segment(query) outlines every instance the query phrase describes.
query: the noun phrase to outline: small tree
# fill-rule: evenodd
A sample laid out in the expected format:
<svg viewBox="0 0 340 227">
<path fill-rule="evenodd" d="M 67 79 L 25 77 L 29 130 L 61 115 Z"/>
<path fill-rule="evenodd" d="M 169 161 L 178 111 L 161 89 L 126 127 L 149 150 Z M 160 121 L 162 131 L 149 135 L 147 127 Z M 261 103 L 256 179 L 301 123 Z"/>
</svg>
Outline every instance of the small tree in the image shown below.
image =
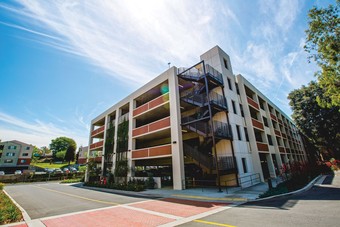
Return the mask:
<svg viewBox="0 0 340 227">
<path fill-rule="evenodd" d="M 71 145 L 75 151 L 77 146 L 76 143 L 73 139 L 66 137 L 59 137 L 51 141 L 50 148 L 53 154 L 53 158 L 55 158 L 57 153 L 57 152 L 64 151 L 66 151 Z"/>
<path fill-rule="evenodd" d="M 56 158 L 57 159 L 63 161 L 64 161 L 65 157 L 66 151 L 60 151 L 58 152 L 57 152 L 55 156 Z"/>
<path fill-rule="evenodd" d="M 65 158 L 64 157 L 65 161 L 68 161 L 69 166 L 70 164 L 70 162 L 75 160 L 75 148 L 73 146 L 69 146 L 66 151 Z"/>
</svg>

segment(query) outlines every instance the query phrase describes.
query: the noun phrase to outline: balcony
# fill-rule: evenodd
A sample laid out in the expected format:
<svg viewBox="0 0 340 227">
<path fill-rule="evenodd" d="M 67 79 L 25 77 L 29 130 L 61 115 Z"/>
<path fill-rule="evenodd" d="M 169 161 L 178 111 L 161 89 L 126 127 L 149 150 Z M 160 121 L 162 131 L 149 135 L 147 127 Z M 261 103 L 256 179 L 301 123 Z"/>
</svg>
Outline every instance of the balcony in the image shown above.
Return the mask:
<svg viewBox="0 0 340 227">
<path fill-rule="evenodd" d="M 285 153 L 285 148 L 281 146 L 279 148 L 280 153 Z"/>
<path fill-rule="evenodd" d="M 167 118 L 164 118 L 146 125 L 144 125 L 140 127 L 133 129 L 132 134 L 133 137 L 141 136 L 141 135 L 149 133 L 163 129 L 170 127 L 170 117 L 165 117 Z"/>
<path fill-rule="evenodd" d="M 94 137 L 98 135 L 99 134 L 103 133 L 105 128 L 105 125 L 102 126 L 96 129 L 91 132 L 91 137 Z"/>
<path fill-rule="evenodd" d="M 281 119 L 278 119 L 278 121 L 282 126 L 283 123 Z"/>
<path fill-rule="evenodd" d="M 90 145 L 90 150 L 93 150 L 98 149 L 103 147 L 104 140 L 97 142 Z"/>
<path fill-rule="evenodd" d="M 279 130 L 274 129 L 276 135 L 281 137 L 281 134 Z"/>
<path fill-rule="evenodd" d="M 168 145 L 164 145 L 158 146 L 145 148 L 134 150 L 132 152 L 132 159 L 141 159 L 154 157 L 165 156 L 170 156 L 172 153 L 171 144 L 166 144 Z"/>
<path fill-rule="evenodd" d="M 286 139 L 287 137 L 285 133 L 282 133 L 282 137 Z"/>
<path fill-rule="evenodd" d="M 133 110 L 133 115 L 134 117 L 139 115 L 147 111 L 156 107 L 164 104 L 168 102 L 169 100 L 169 93 L 162 95 L 140 106 Z"/>
<path fill-rule="evenodd" d="M 259 129 L 260 129 L 264 130 L 264 126 L 263 126 L 262 122 L 259 121 L 253 118 L 251 119 L 252 121 L 253 126 Z"/>
<path fill-rule="evenodd" d="M 274 114 L 270 113 L 271 119 L 277 121 L 277 118 Z"/>
<path fill-rule="evenodd" d="M 267 144 L 266 143 L 258 142 L 257 141 L 257 145 L 258 151 L 269 151 L 269 148 Z"/>
<path fill-rule="evenodd" d="M 259 110 L 259 104 L 258 106 L 257 102 L 254 101 L 254 100 L 247 96 L 247 100 L 249 105 L 250 105 L 256 109 Z"/>
</svg>

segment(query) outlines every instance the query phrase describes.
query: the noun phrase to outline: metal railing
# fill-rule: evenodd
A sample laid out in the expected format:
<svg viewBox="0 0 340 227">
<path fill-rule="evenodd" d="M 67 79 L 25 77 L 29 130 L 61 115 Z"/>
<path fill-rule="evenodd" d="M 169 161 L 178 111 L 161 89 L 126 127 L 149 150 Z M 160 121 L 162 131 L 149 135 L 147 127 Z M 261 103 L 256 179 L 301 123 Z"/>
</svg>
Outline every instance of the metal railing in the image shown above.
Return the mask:
<svg viewBox="0 0 340 227">
<path fill-rule="evenodd" d="M 198 149 L 196 149 L 185 143 L 183 143 L 183 150 L 185 155 L 190 157 L 200 164 L 204 165 L 207 168 L 211 168 L 212 166 L 213 160 L 212 162 L 212 157 L 210 157 L 198 151 Z"/>
<path fill-rule="evenodd" d="M 231 127 L 229 124 L 223 122 L 215 121 L 213 122 L 214 126 L 214 135 L 218 137 L 227 138 L 231 138 L 233 137 Z"/>
<path fill-rule="evenodd" d="M 207 64 L 205 65 L 206 71 L 207 75 L 208 74 L 216 80 L 220 82 L 222 85 L 223 83 L 223 78 L 222 74 L 211 66 Z"/>
</svg>

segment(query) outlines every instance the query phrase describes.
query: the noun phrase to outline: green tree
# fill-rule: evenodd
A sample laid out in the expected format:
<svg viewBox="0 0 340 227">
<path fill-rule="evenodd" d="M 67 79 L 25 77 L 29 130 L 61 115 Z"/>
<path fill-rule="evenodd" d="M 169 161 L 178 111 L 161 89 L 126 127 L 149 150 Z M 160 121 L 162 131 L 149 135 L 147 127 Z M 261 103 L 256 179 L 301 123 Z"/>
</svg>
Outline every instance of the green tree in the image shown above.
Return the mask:
<svg viewBox="0 0 340 227">
<path fill-rule="evenodd" d="M 68 163 L 70 166 L 70 162 L 75 160 L 75 148 L 73 146 L 69 146 L 66 151 L 65 157 L 64 160 L 69 162 Z"/>
<path fill-rule="evenodd" d="M 62 151 L 66 151 L 70 146 L 74 148 L 75 151 L 77 146 L 76 143 L 73 139 L 66 137 L 59 137 L 51 141 L 50 148 L 53 154 L 53 158 L 57 157 L 56 156 L 56 153 Z"/>
<path fill-rule="evenodd" d="M 321 70 L 315 74 L 318 78 L 320 86 L 324 89 L 324 94 L 317 97 L 318 104 L 323 107 L 340 106 L 340 29 L 340 17 L 339 19 L 340 0 L 336 0 L 335 5 L 330 5 L 326 8 L 320 8 L 314 7 L 310 10 L 308 15 L 309 19 L 309 27 L 306 31 L 306 41 L 305 50 L 310 54 L 309 59 L 313 59 L 320 66 Z"/>
<path fill-rule="evenodd" d="M 60 151 L 56 153 L 55 158 L 61 161 L 64 161 L 65 157 L 66 151 Z"/>
<path fill-rule="evenodd" d="M 309 140 L 314 145 L 327 156 L 329 156 L 324 158 L 335 157 L 340 158 L 340 116 L 339 107 L 331 106 L 333 107 L 322 107 L 318 105 L 317 98 L 323 95 L 324 89 L 316 82 L 311 81 L 308 86 L 304 86 L 291 92 L 288 97 L 290 100 L 290 105 L 292 108 L 293 112 L 292 116 L 298 127 Z"/>
</svg>

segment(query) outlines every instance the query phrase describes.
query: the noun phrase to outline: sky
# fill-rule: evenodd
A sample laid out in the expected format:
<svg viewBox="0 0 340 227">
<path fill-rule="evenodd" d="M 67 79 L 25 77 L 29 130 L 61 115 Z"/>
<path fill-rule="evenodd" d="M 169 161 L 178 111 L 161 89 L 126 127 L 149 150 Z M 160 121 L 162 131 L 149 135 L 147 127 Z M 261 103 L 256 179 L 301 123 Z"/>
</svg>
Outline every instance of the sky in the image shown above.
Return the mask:
<svg viewBox="0 0 340 227">
<path fill-rule="evenodd" d="M 73 138 L 79 147 L 88 145 L 89 129 L 91 120 L 135 90 L 165 71 L 168 67 L 168 62 L 177 67 L 190 67 L 199 61 L 199 56 L 218 44 L 230 57 L 234 74 L 241 74 L 289 116 L 291 111 L 287 97 L 289 92 L 302 86 L 314 79 L 314 72 L 318 70 L 315 64 L 307 62 L 307 54 L 304 50 L 305 32 L 308 26 L 307 17 L 308 12 L 314 5 L 320 7 L 325 6 L 336 1 L 288 0 L 225 0 L 215 1 L 199 0 L 142 0 L 117 1 L 111 0 L 89 0 L 85 1 L 67 0 L 43 1 L 33 0 L 9 1 L 4 0 L 0 2 L 0 82 L 1 86 L 0 105 L 0 140 L 5 141 L 15 139 L 38 146 L 48 146 L 52 139 L 62 136 Z"/>
</svg>

